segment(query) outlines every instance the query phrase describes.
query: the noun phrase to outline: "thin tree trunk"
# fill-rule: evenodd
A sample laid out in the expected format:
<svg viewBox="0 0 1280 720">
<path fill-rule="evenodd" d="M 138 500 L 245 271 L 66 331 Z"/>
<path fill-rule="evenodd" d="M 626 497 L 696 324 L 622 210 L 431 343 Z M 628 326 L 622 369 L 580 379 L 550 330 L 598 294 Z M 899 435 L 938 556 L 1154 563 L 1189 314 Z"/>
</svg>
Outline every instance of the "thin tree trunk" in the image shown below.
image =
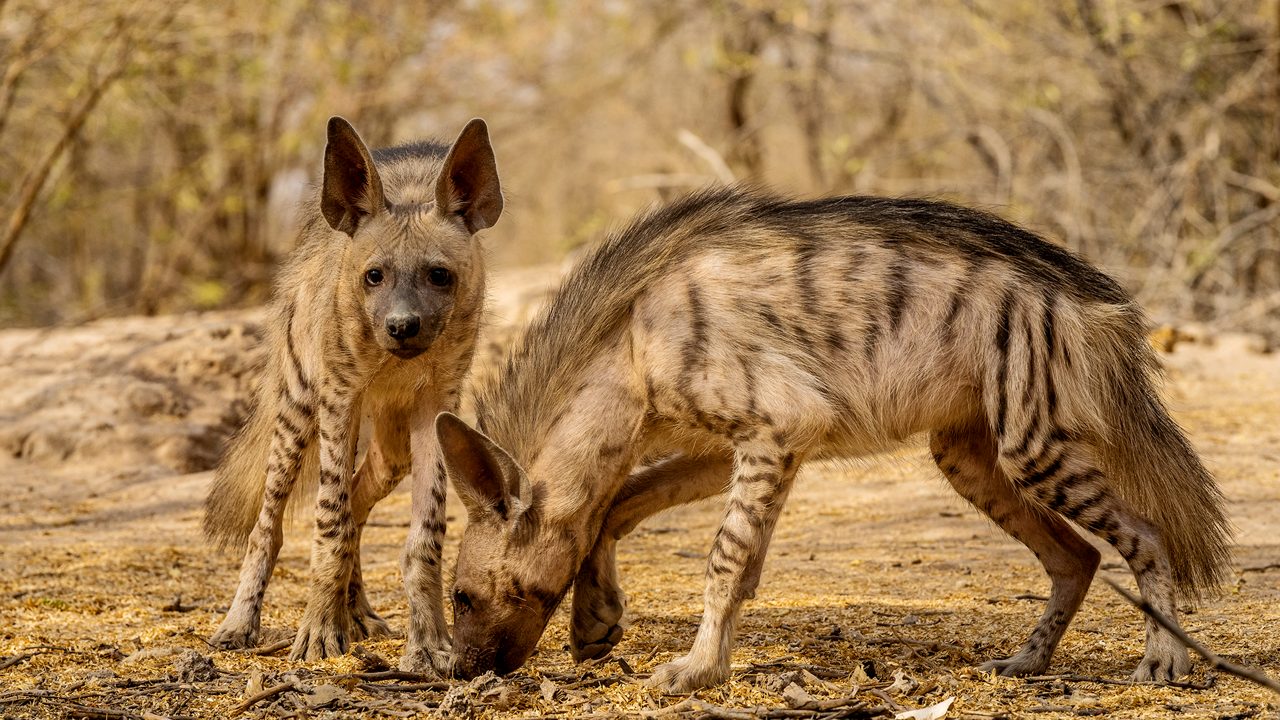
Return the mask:
<svg viewBox="0 0 1280 720">
<path fill-rule="evenodd" d="M 5 225 L 4 233 L 0 240 L 0 273 L 4 270 L 12 255 L 13 249 L 29 221 L 31 212 L 55 165 L 71 145 L 77 135 L 110 86 L 123 75 L 125 65 L 122 61 L 121 65 L 104 77 L 89 92 L 83 103 L 74 112 L 65 124 L 61 135 L 23 180 L 17 204 Z"/>
</svg>

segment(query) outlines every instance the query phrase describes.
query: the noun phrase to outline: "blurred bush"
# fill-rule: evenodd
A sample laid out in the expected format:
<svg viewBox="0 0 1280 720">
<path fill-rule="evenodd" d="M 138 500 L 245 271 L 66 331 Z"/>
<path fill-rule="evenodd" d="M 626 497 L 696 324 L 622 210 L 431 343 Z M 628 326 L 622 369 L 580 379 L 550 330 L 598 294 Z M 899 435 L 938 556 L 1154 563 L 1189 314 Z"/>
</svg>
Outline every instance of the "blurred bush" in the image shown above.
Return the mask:
<svg viewBox="0 0 1280 720">
<path fill-rule="evenodd" d="M 0 0 L 0 325 L 39 325 L 123 313 L 152 313 L 258 303 L 266 299 L 273 270 L 292 245 L 293 210 L 319 167 L 325 117 L 343 114 L 375 145 L 432 135 L 448 139 L 473 115 L 489 119 L 508 196 L 508 212 L 486 240 L 497 265 L 558 259 L 647 204 L 700 184 L 733 178 L 755 180 L 793 194 L 860 193 L 930 195 L 981 205 L 1040 230 L 1111 270 L 1160 317 L 1210 321 L 1280 334 L 1280 1 L 1024 0 L 672 0 L 350 1 Z"/>
</svg>

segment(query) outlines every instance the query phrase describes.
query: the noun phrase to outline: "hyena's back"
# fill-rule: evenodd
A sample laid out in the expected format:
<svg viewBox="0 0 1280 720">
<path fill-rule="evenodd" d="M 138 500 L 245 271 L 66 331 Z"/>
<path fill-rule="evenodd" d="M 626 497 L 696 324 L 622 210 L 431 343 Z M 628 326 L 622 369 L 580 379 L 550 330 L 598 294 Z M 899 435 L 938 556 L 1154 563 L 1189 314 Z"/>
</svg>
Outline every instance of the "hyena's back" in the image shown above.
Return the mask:
<svg viewBox="0 0 1280 720">
<path fill-rule="evenodd" d="M 1158 526 L 1169 548 L 1175 583 L 1189 597 L 1216 585 L 1227 559 L 1227 528 L 1217 487 L 1167 413 L 1152 386 L 1160 368 L 1145 338 L 1145 317 L 1115 281 L 1062 249 L 987 213 L 929 201 L 853 197 L 797 203 L 733 189 L 702 193 L 647 217 L 600 248 L 568 282 L 560 308 L 548 316 L 569 333 L 579 313 L 633 314 L 632 341 L 644 374 L 646 401 L 658 414 L 732 438 L 738 428 L 783 427 L 819 454 L 853 455 L 917 433 L 980 426 L 997 440 L 1002 465 L 1031 464 L 1047 474 L 1055 445 L 1078 440 L 1093 454 L 1113 492 Z M 1041 501 L 1103 534 L 1109 529 L 1067 487 Z M 789 417 L 759 417 L 763 406 Z"/>
</svg>

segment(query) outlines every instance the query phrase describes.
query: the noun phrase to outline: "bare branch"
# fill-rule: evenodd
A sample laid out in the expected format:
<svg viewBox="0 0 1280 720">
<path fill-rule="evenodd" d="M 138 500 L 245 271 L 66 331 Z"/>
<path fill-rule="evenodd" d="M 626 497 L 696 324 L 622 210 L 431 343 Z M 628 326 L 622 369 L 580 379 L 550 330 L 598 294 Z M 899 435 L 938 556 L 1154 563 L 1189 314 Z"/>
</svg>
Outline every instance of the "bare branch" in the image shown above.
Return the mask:
<svg viewBox="0 0 1280 720">
<path fill-rule="evenodd" d="M 1280 694 L 1280 684 L 1258 669 L 1235 664 L 1225 660 L 1208 649 L 1190 636 L 1173 621 L 1149 604 L 1146 600 L 1139 598 L 1110 578 L 1103 577 L 1104 581 L 1129 602 L 1138 608 L 1158 625 L 1173 635 L 1185 646 L 1198 654 L 1214 668 L 1269 689 Z"/>
<path fill-rule="evenodd" d="M 61 134 L 23 179 L 17 203 L 5 226 L 4 234 L 0 238 L 0 273 L 6 267 L 17 241 L 28 224 L 31 212 L 50 175 L 53 168 L 70 146 L 107 91 L 127 70 L 131 44 L 126 40 L 113 67 L 85 92 L 83 99 L 66 121 Z"/>
</svg>

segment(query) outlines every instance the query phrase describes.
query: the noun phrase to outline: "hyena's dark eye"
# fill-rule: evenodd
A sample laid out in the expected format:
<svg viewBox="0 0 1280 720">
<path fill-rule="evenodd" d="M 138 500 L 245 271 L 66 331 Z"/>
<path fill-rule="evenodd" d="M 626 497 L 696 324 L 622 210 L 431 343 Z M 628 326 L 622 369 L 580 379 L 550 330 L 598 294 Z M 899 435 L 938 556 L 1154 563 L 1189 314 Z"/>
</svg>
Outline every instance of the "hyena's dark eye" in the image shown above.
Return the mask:
<svg viewBox="0 0 1280 720">
<path fill-rule="evenodd" d="M 456 607 L 463 610 L 468 610 L 472 609 L 472 605 L 471 600 L 467 593 L 459 589 L 455 589 L 453 595 L 453 599 Z"/>
<path fill-rule="evenodd" d="M 444 268 L 432 268 L 428 274 L 428 279 L 431 284 L 438 287 L 449 287 L 453 282 L 453 276 L 451 272 Z"/>
<path fill-rule="evenodd" d="M 371 268 L 365 272 L 365 281 L 367 285 L 372 286 L 378 285 L 384 280 L 383 272 L 378 268 Z"/>
</svg>

